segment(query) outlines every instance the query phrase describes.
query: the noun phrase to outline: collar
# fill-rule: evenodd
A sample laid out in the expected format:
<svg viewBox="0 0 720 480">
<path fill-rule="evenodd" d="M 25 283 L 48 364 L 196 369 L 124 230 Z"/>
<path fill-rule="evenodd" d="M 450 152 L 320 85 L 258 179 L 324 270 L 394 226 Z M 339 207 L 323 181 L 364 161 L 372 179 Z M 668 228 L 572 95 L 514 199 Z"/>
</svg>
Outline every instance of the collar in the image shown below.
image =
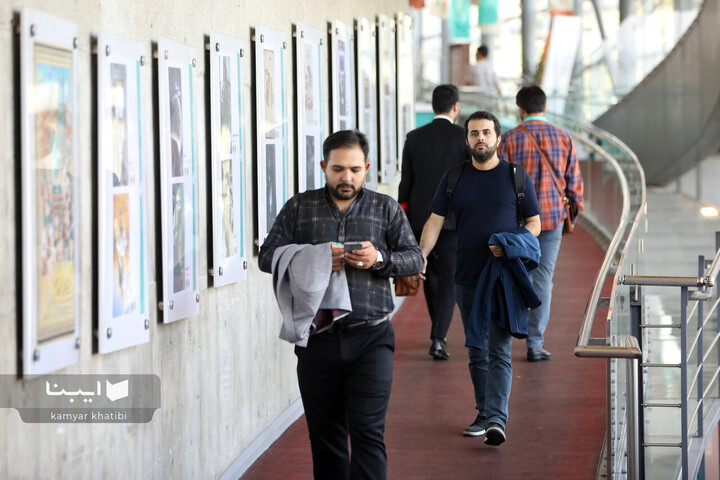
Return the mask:
<svg viewBox="0 0 720 480">
<path fill-rule="evenodd" d="M 445 119 L 451 123 L 454 123 L 452 119 L 448 116 L 443 114 L 438 114 L 434 116 L 434 120 L 437 119 Z"/>
<path fill-rule="evenodd" d="M 548 121 L 546 116 L 544 115 L 531 115 L 524 118 L 523 121 L 524 122 L 535 120 L 538 120 L 546 122 Z"/>
</svg>

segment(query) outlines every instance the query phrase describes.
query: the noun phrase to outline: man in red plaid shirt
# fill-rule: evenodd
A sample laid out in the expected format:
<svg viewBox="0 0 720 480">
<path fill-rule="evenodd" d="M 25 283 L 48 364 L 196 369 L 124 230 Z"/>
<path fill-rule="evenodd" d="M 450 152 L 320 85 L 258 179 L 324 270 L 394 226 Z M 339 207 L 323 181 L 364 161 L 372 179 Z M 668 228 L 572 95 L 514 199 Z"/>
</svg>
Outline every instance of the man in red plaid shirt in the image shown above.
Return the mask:
<svg viewBox="0 0 720 480">
<path fill-rule="evenodd" d="M 520 125 L 505 133 L 497 154 L 507 161 L 522 164 L 533 181 L 540 206 L 542 231 L 538 238 L 541 250 L 540 265 L 529 274 L 543 305 L 529 312 L 528 320 L 527 359 L 532 362 L 550 359 L 551 354 L 544 346 L 544 333 L 548 325 L 550 312 L 553 274 L 562 237 L 563 225 L 566 214 L 562 197 L 556 187 L 551 175 L 543 163 L 539 152 Z M 583 182 L 573 141 L 568 132 L 547 122 L 545 115 L 546 107 L 546 95 L 540 87 L 530 86 L 521 89 L 516 96 L 516 102 L 525 127 L 535 138 L 538 145 L 546 154 L 571 206 L 576 205 L 579 213 L 583 208 Z"/>
</svg>

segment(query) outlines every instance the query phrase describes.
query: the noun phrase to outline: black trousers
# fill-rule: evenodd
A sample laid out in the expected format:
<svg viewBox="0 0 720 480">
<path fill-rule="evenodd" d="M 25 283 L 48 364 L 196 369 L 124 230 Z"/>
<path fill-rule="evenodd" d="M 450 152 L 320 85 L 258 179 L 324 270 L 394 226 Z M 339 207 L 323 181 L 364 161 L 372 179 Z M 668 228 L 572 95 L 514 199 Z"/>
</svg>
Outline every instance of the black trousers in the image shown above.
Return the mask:
<svg viewBox="0 0 720 480">
<path fill-rule="evenodd" d="M 455 305 L 455 284 L 454 277 L 455 273 L 456 235 L 455 230 L 442 230 L 435 246 L 428 256 L 428 262 L 426 270 L 426 279 L 423 283 L 424 293 L 432 325 L 430 339 L 445 339 L 450 326 Z M 415 232 L 415 236 L 419 240 L 422 232 Z"/>
<path fill-rule="evenodd" d="M 294 347 L 298 359 L 297 372 L 300 391 L 305 411 L 312 451 L 314 478 L 331 480 L 362 479 L 386 479 L 387 458 L 384 440 L 385 418 L 388 406 L 392 381 L 395 338 L 391 323 L 387 321 L 376 326 L 335 333 L 332 329 L 310 337 L 306 348 Z M 352 458 L 348 448 L 348 434 L 352 448 Z"/>
</svg>

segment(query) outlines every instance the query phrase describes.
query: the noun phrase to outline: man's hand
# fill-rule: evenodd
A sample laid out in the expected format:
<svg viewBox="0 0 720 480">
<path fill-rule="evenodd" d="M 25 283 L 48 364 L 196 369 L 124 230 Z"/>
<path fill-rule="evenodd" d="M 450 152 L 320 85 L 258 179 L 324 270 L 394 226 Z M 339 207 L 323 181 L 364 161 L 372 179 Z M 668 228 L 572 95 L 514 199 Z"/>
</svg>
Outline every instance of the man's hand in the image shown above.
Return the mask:
<svg viewBox="0 0 720 480">
<path fill-rule="evenodd" d="M 504 256 L 504 255 L 503 251 L 501 247 L 497 245 L 489 245 L 489 247 L 492 253 L 496 258 L 500 258 Z"/>
<path fill-rule="evenodd" d="M 332 271 L 338 271 L 343 268 L 345 260 L 345 255 L 344 250 L 342 245 L 336 245 L 331 245 L 332 251 Z"/>
<path fill-rule="evenodd" d="M 419 275 L 422 280 L 426 280 L 426 276 L 425 276 L 427 264 L 428 264 L 427 258 L 424 254 L 423 257 L 424 262 L 423 267 Z"/>
<path fill-rule="evenodd" d="M 345 261 L 351 267 L 363 270 L 371 268 L 377 260 L 377 251 L 370 241 L 363 241 L 363 249 L 358 249 L 345 253 Z"/>
</svg>

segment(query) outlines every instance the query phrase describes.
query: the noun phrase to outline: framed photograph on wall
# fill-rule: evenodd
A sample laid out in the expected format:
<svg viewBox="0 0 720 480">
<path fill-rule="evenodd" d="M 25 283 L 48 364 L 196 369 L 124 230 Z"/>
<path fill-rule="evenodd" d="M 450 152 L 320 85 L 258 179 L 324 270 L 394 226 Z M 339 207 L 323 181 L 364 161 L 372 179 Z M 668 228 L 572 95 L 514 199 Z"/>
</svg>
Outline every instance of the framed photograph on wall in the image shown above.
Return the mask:
<svg viewBox="0 0 720 480">
<path fill-rule="evenodd" d="M 256 27 L 254 31 L 255 61 L 256 126 L 258 214 L 258 246 L 262 244 L 274 222 L 277 214 L 288 198 L 287 183 L 287 139 L 288 131 L 285 76 L 286 62 L 286 34 L 264 27 Z"/>
<path fill-rule="evenodd" d="M 323 90 L 322 77 L 322 59 L 323 33 L 319 30 L 297 22 L 294 29 L 295 45 L 295 85 L 297 142 L 296 147 L 298 191 L 321 188 L 324 183 L 324 178 L 320 163 L 322 159 L 322 144 L 325 134 L 325 121 L 322 94 Z"/>
<path fill-rule="evenodd" d="M 356 52 L 357 65 L 356 69 L 357 75 L 357 128 L 368 136 L 370 151 L 368 155 L 370 166 L 366 176 L 365 187 L 376 191 L 378 182 L 378 133 L 377 74 L 376 33 L 375 25 L 365 18 L 356 18 L 355 23 Z"/>
<path fill-rule="evenodd" d="M 200 295 L 198 263 L 198 173 L 196 125 L 197 120 L 196 101 L 193 93 L 198 90 L 195 81 L 197 60 L 195 49 L 166 39 L 160 39 L 158 43 L 158 88 L 160 171 L 160 194 L 162 257 L 162 297 L 159 306 L 163 323 L 171 322 L 198 314 Z"/>
<path fill-rule="evenodd" d="M 329 21 L 330 53 L 331 113 L 332 125 L 331 132 L 355 128 L 355 116 L 354 63 L 354 44 L 352 32 L 345 24 L 339 21 Z"/>
<path fill-rule="evenodd" d="M 414 61 L 412 19 L 409 15 L 402 13 L 396 13 L 397 74 L 397 147 L 398 157 L 401 157 L 407 133 L 415 128 L 415 82 Z M 402 162 L 398 161 L 398 170 L 401 170 Z"/>
<path fill-rule="evenodd" d="M 25 7 L 21 12 L 20 29 L 21 107 L 22 277 L 22 340 L 23 375 L 29 377 L 58 370 L 78 362 L 80 357 L 80 257 L 78 123 L 78 75 L 77 24 Z"/>
<path fill-rule="evenodd" d="M 98 196 L 98 333 L 98 352 L 107 353 L 149 341 L 149 306 L 147 200 L 146 185 L 147 139 L 143 138 L 145 112 L 143 107 L 145 100 L 143 87 L 147 69 L 144 45 L 105 33 L 100 33 L 97 40 Z"/>
<path fill-rule="evenodd" d="M 395 21 L 380 14 L 377 18 L 378 46 L 378 81 L 379 117 L 380 177 L 382 183 L 393 183 L 396 178 L 398 160 L 397 135 L 397 122 L 396 109 L 397 103 L 396 84 Z"/>
<path fill-rule="evenodd" d="M 246 152 L 244 107 L 242 86 L 244 50 L 242 40 L 211 32 L 209 45 L 210 93 L 211 190 L 212 226 L 212 276 L 213 286 L 218 287 L 246 279 L 247 274 L 245 224 L 245 156 Z"/>
</svg>

